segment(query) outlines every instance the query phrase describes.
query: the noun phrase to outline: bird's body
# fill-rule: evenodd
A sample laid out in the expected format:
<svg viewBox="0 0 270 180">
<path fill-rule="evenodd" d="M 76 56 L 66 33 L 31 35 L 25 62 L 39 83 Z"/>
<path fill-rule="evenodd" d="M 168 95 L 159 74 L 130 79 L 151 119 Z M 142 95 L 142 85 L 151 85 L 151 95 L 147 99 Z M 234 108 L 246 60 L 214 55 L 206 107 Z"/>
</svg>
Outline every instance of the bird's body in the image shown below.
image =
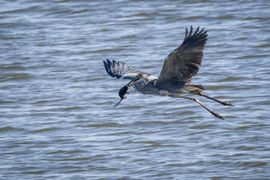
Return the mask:
<svg viewBox="0 0 270 180">
<path fill-rule="evenodd" d="M 144 94 L 149 94 L 163 96 L 173 96 L 171 97 L 185 93 L 190 93 L 188 92 L 196 91 L 198 92 L 203 90 L 193 85 L 187 85 L 183 83 L 183 84 L 178 85 L 178 88 L 175 89 L 170 91 L 157 86 L 158 77 L 150 75 L 142 79 L 135 84 L 134 85 L 135 89 L 140 92 Z M 146 79 L 148 80 L 145 80 Z"/>
<path fill-rule="evenodd" d="M 207 31 L 198 27 L 194 33 L 192 26 L 188 32 L 187 28 L 184 40 L 182 44 L 168 55 L 164 62 L 162 70 L 159 76 L 152 75 L 147 73 L 135 70 L 131 68 L 126 64 L 122 62 L 108 59 L 104 61 L 104 65 L 107 72 L 110 76 L 118 78 L 122 78 L 131 80 L 128 84 L 123 87 L 119 92 L 121 99 L 117 105 L 125 98 L 128 91 L 130 87 L 134 87 L 140 92 L 144 94 L 150 94 L 162 96 L 168 96 L 176 98 L 183 98 L 191 100 L 199 104 L 200 105 L 212 114 L 217 117 L 223 119 L 219 114 L 212 111 L 203 104 L 197 99 L 185 96 L 185 94 L 193 94 L 203 96 L 207 98 L 211 99 L 224 105 L 231 105 L 230 103 L 224 102 L 208 96 L 203 93 L 204 87 L 200 85 L 193 85 L 191 82 L 192 77 L 196 75 L 199 69 L 203 55 L 203 49 L 205 45 L 207 38 Z"/>
<path fill-rule="evenodd" d="M 146 81 L 143 79 L 142 79 L 135 84 L 134 85 L 135 89 L 144 94 L 150 94 L 157 95 L 161 94 L 158 92 L 160 91 L 155 85 L 155 84 L 157 80 L 157 78 L 153 76 L 152 78 L 151 76 L 152 80 Z"/>
<path fill-rule="evenodd" d="M 165 96 L 173 96 L 179 94 L 193 92 L 199 92 L 203 90 L 204 89 L 202 86 L 198 85 L 193 85 L 189 83 L 181 82 L 176 83 L 169 86 L 163 87 L 162 88 L 162 84 L 158 84 L 159 77 L 157 76 L 146 73 L 140 72 L 135 71 L 130 69 L 126 72 L 125 71 L 125 67 L 129 68 L 125 63 L 121 62 L 106 60 L 105 62 L 104 60 L 105 67 L 107 71 L 111 76 L 119 78 L 124 77 L 122 78 L 133 80 L 136 76 L 137 75 L 141 75 L 142 77 L 133 85 L 137 91 L 138 91 L 143 94 L 148 94 Z M 119 75 L 114 75 L 111 73 L 116 73 Z M 126 75 L 120 75 L 122 74 L 120 73 L 124 74 Z M 112 71 L 117 70 L 114 72 Z"/>
</svg>

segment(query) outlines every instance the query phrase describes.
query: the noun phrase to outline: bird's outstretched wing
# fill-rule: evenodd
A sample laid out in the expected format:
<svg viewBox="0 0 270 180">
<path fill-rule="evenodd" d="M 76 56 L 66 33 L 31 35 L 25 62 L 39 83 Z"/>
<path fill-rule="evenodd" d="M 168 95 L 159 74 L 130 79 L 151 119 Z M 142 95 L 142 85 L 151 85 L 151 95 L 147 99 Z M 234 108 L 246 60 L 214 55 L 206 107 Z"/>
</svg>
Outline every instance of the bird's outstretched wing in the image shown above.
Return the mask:
<svg viewBox="0 0 270 180">
<path fill-rule="evenodd" d="M 179 83 L 180 87 L 184 83 L 190 82 L 192 77 L 196 75 L 198 71 L 201 64 L 202 59 L 203 55 L 203 50 L 207 40 L 207 31 L 198 27 L 194 32 L 192 25 L 189 30 L 186 28 L 185 36 L 184 40 L 180 46 L 170 53 L 164 62 L 163 67 L 157 82 L 157 85 L 163 88 L 168 89 L 172 89 L 178 85 Z"/>
<path fill-rule="evenodd" d="M 106 60 L 103 61 L 106 72 L 112 77 L 116 77 L 117 79 L 122 78 L 127 79 L 131 79 L 131 80 L 135 78 L 138 74 L 147 74 L 145 73 L 131 69 L 127 64 L 119 61 L 111 60 L 106 59 Z"/>
</svg>

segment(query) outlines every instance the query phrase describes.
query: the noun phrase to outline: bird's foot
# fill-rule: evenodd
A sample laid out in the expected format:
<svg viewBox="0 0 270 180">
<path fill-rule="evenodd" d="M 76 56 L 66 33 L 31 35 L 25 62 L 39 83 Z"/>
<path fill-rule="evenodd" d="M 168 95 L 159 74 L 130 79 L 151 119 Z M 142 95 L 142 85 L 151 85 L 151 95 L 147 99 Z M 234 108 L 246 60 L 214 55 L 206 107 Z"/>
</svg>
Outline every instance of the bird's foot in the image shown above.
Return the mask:
<svg viewBox="0 0 270 180">
<path fill-rule="evenodd" d="M 220 119 L 224 120 L 224 119 L 221 115 L 217 113 L 212 111 L 211 114 L 212 114 L 216 117 Z"/>
<path fill-rule="evenodd" d="M 222 102 L 221 104 L 225 106 L 232 106 L 234 105 L 229 102 Z"/>
</svg>

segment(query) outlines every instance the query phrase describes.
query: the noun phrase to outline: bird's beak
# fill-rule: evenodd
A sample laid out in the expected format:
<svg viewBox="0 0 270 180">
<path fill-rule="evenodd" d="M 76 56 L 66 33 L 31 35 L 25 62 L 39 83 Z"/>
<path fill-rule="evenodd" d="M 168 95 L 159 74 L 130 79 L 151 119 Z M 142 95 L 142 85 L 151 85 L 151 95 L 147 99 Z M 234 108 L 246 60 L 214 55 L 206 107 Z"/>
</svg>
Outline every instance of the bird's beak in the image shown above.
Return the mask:
<svg viewBox="0 0 270 180">
<path fill-rule="evenodd" d="M 114 107 L 118 106 L 124 98 L 121 98 L 120 101 L 113 106 Z"/>
</svg>

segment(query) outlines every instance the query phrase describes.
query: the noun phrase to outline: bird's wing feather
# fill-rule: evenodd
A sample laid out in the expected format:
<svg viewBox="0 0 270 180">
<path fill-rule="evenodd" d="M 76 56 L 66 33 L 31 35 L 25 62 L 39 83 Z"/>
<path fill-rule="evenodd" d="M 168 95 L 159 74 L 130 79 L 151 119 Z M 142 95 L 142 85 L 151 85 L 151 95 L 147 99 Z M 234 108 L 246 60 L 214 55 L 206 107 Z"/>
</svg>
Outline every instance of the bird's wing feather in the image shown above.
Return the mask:
<svg viewBox="0 0 270 180">
<path fill-rule="evenodd" d="M 203 55 L 203 49 L 207 40 L 207 31 L 198 27 L 193 33 L 193 27 L 191 26 L 189 31 L 186 27 L 186 31 L 184 40 L 180 46 L 168 55 L 164 62 L 162 70 L 158 79 L 157 84 L 164 86 L 167 84 L 174 84 L 179 82 L 180 84 L 185 83 L 191 81 L 191 78 L 196 75 L 198 71 L 201 64 L 202 59 Z"/>
<path fill-rule="evenodd" d="M 131 80 L 135 78 L 138 74 L 146 74 L 146 73 L 138 71 L 132 69 L 125 63 L 119 61 L 111 60 L 106 59 L 106 60 L 103 61 L 106 72 L 112 77 L 116 77 L 117 79 L 121 78 L 126 79 L 131 79 Z"/>
</svg>

